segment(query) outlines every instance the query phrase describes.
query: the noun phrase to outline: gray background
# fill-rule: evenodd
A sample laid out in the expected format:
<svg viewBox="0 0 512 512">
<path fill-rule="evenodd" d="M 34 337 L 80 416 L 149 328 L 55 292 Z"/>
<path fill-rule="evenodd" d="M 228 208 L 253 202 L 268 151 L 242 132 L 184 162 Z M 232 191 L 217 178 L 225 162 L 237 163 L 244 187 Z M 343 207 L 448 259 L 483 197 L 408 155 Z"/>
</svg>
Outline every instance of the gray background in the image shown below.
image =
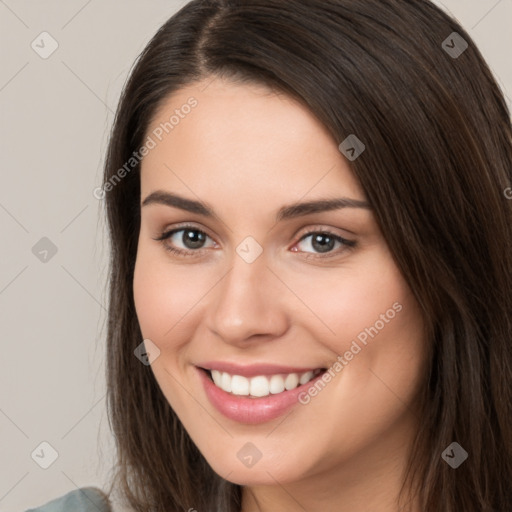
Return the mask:
<svg viewBox="0 0 512 512">
<path fill-rule="evenodd" d="M 187 1 L 81 0 L 31 2 L 16 0 L 0 0 L 0 95 L 2 156 L 1 160 L 0 221 L 2 243 L 0 277 L 0 310 L 3 356 L 0 361 L 0 512 L 19 511 L 41 504 L 78 487 L 92 485 L 103 487 L 115 454 L 105 410 L 104 354 L 106 309 L 107 245 L 102 203 L 91 192 L 100 185 L 108 134 L 121 89 L 137 55 L 164 21 Z M 512 48 L 512 0 L 446 0 L 436 3 L 454 15 L 469 32 L 493 70 L 512 108 L 512 71 L 510 52 Z M 38 465 L 50 461 L 51 451 L 42 442 L 50 443 L 59 456 L 46 470 Z M 40 56 L 51 49 L 51 38 L 39 35 L 46 30 L 58 44 L 57 50 L 45 59 Z"/>
</svg>

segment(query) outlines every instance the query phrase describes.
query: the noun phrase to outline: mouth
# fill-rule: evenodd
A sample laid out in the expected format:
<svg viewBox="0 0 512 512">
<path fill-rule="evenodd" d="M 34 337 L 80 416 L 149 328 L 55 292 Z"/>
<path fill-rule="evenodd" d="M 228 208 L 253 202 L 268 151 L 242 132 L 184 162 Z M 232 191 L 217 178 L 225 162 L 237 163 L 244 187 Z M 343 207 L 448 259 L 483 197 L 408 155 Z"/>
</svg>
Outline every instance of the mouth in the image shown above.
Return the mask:
<svg viewBox="0 0 512 512">
<path fill-rule="evenodd" d="M 261 424 L 277 418 L 283 415 L 292 408 L 296 408 L 301 403 L 300 398 L 302 394 L 307 392 L 308 388 L 316 385 L 317 381 L 327 372 L 327 368 L 303 369 L 299 372 L 272 374 L 257 374 L 251 370 L 252 375 L 247 377 L 218 370 L 196 366 L 200 382 L 209 401 L 213 407 L 225 417 L 238 423 L 249 424 Z M 280 370 L 277 366 L 273 371 Z"/>
<path fill-rule="evenodd" d="M 295 389 L 308 383 L 327 370 L 327 368 L 319 368 L 299 373 L 294 372 L 290 373 L 278 373 L 271 375 L 259 375 L 252 377 L 248 377 L 212 369 L 198 368 L 205 373 L 208 378 L 215 386 L 223 391 L 232 395 L 253 398 L 260 398 L 267 397 L 271 395 L 278 395 Z"/>
</svg>

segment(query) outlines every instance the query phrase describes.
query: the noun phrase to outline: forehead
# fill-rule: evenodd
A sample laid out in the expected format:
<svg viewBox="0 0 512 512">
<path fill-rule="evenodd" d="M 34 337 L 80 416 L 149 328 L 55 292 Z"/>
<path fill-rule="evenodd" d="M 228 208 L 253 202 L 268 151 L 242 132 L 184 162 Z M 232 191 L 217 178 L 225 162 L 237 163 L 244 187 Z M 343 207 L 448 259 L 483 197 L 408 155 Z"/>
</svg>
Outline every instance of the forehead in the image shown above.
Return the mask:
<svg viewBox="0 0 512 512">
<path fill-rule="evenodd" d="M 142 195 L 158 188 L 175 189 L 191 192 L 212 202 L 228 198 L 233 201 L 239 198 L 247 202 L 261 203 L 265 197 L 287 201 L 307 196 L 344 195 L 360 199 L 364 196 L 346 160 L 338 149 L 338 144 L 324 126 L 306 107 L 287 95 L 276 93 L 260 85 L 237 84 L 219 79 L 210 79 L 181 89 L 164 100 L 145 133 L 157 144 L 143 159 L 141 169 L 141 181 Z"/>
</svg>

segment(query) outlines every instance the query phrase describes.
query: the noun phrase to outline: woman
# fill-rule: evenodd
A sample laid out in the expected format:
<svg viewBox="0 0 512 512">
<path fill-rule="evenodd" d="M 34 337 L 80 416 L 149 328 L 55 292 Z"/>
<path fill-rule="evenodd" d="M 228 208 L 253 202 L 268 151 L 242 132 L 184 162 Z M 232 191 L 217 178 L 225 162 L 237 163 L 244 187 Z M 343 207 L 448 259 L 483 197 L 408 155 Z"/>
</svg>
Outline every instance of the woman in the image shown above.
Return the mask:
<svg viewBox="0 0 512 512">
<path fill-rule="evenodd" d="M 110 494 L 117 485 L 126 505 L 134 510 L 256 512 L 299 510 L 504 512 L 512 508 L 512 342 L 512 202 L 506 197 L 512 182 L 512 133 L 509 112 L 500 89 L 474 43 L 460 25 L 428 1 L 368 0 L 192 0 L 164 24 L 142 53 L 123 92 L 111 136 L 102 189 L 96 193 L 105 199 L 112 247 L 108 341 L 108 406 L 119 455 Z"/>
</svg>

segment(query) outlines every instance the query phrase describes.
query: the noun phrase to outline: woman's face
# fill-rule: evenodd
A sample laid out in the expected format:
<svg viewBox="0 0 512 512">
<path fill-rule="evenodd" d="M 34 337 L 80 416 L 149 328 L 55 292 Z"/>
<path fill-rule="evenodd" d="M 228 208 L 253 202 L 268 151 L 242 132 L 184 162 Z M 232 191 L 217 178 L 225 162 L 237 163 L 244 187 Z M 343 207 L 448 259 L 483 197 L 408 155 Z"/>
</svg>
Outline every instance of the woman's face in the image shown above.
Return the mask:
<svg viewBox="0 0 512 512">
<path fill-rule="evenodd" d="M 141 225 L 133 286 L 137 315 L 148 352 L 155 356 L 154 345 L 161 351 L 150 366 L 162 391 L 200 451 L 218 474 L 233 482 L 246 485 L 271 485 L 318 479 L 351 482 L 378 471 L 387 476 L 404 461 L 406 445 L 418 424 L 414 408 L 425 360 L 421 318 L 417 303 L 395 264 L 364 195 L 336 141 L 306 108 L 284 96 L 253 85 L 237 85 L 217 79 L 184 88 L 166 101 L 147 130 L 149 152 L 144 158 L 141 171 Z M 349 200 L 345 207 L 327 208 L 300 205 L 334 199 Z M 171 230 L 177 230 L 164 241 L 155 240 Z M 209 377 L 212 367 L 220 389 Z"/>
</svg>

